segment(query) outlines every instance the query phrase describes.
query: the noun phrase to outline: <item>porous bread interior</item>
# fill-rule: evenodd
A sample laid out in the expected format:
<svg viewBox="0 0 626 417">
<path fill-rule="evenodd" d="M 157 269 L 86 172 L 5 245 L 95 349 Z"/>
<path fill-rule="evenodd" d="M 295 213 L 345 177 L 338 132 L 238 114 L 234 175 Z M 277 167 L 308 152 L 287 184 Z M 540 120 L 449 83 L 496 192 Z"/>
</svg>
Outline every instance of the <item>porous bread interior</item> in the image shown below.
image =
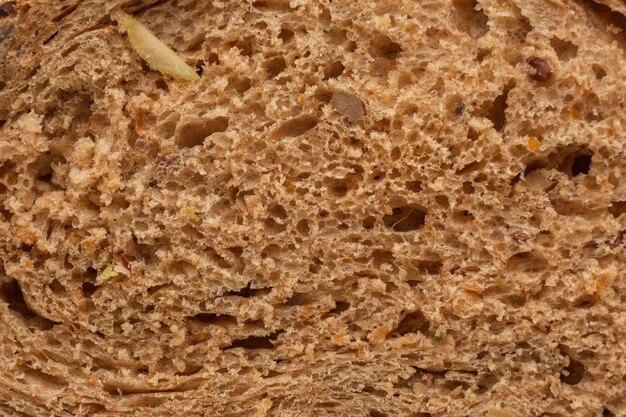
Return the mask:
<svg viewBox="0 0 626 417">
<path fill-rule="evenodd" d="M 626 228 L 625 100 L 626 6 L 618 0 L 224 1 L 26 1 L 19 2 L 17 15 L 0 19 L 0 177 L 0 411 L 1 415 L 200 416 L 619 416 L 626 411 L 626 293 L 624 232 Z M 117 9 L 133 14 L 202 74 L 199 83 L 179 82 L 149 69 L 132 48 L 110 13 Z M 353 118 L 333 106 L 333 94 L 342 92 L 361 101 L 365 115 Z M 545 60 L 553 71 L 546 84 L 529 77 L 531 56 Z M 119 275 L 101 279 L 107 266 Z"/>
</svg>

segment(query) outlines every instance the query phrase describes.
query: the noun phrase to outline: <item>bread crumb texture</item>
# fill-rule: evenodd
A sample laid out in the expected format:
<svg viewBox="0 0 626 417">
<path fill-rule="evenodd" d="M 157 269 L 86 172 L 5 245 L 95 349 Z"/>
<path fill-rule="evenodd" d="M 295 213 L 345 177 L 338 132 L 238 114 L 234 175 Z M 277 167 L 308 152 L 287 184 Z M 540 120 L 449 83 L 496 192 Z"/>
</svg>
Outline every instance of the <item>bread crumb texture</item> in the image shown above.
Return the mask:
<svg viewBox="0 0 626 417">
<path fill-rule="evenodd" d="M 0 4 L 0 416 L 136 416 L 573 417 L 623 417 L 626 413 L 626 152 L 626 5 L 621 0 L 213 0 L 24 0 Z M 155 70 L 134 50 L 115 15 L 131 14 L 198 74 L 199 81 L 184 82 Z"/>
</svg>

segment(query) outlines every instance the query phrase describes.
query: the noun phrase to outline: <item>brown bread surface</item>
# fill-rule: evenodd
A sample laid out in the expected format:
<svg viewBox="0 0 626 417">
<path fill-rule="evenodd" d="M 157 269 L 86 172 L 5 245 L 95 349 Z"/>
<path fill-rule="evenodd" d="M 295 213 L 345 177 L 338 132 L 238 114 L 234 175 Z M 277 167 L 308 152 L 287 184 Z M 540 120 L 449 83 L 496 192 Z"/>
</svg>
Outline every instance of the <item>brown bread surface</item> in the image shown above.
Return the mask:
<svg viewBox="0 0 626 417">
<path fill-rule="evenodd" d="M 620 0 L 233 0 L 101 1 L 23 0 L 0 6 L 0 416 L 277 416 L 424 417 L 463 416 L 624 417 L 626 413 L 626 110 L 626 4 Z M 117 15 L 131 13 L 200 74 L 199 82 L 179 81 L 150 69 L 128 42 Z"/>
</svg>

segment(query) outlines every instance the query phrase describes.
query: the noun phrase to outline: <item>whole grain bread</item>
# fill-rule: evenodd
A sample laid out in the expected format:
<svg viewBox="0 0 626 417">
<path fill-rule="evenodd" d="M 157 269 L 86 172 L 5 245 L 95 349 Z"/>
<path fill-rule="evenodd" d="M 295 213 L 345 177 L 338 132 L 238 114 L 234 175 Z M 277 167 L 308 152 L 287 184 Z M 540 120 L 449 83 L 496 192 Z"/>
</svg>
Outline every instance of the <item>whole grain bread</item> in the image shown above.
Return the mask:
<svg viewBox="0 0 626 417">
<path fill-rule="evenodd" d="M 626 161 L 626 4 L 621 0 L 143 0 L 20 0 L 0 5 L 0 415 L 9 416 L 371 416 L 605 417 L 626 415 Z M 186 83 L 151 69 L 131 46 L 116 13 L 130 13 L 198 72 L 200 81 Z"/>
</svg>

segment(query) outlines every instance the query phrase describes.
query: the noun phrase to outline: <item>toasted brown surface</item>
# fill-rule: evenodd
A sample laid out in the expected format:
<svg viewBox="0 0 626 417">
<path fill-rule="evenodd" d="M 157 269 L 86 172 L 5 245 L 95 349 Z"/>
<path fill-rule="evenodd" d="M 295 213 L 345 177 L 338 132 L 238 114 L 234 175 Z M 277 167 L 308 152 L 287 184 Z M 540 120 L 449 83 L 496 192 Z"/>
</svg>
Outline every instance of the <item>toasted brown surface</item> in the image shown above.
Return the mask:
<svg viewBox="0 0 626 417">
<path fill-rule="evenodd" d="M 626 228 L 626 5 L 621 0 L 486 0 L 354 1 L 344 0 L 172 1 L 22 1 L 0 13 L 0 414 L 10 416 L 490 416 L 626 416 L 626 292 L 624 235 Z M 201 81 L 184 83 L 150 69 L 131 47 L 116 18 L 120 10 L 134 15 L 201 75 Z"/>
</svg>

